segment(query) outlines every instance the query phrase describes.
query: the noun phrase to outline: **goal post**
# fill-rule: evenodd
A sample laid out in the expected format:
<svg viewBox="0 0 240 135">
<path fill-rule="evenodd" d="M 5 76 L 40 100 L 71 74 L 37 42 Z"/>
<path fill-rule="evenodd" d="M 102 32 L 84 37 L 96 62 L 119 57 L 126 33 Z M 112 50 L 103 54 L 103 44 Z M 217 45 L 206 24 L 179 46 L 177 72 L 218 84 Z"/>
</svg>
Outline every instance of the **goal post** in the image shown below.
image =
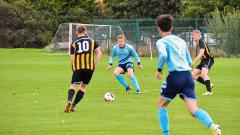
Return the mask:
<svg viewBox="0 0 240 135">
<path fill-rule="evenodd" d="M 69 51 L 69 55 L 70 53 L 70 48 L 72 41 L 72 23 L 69 23 L 69 37 L 68 46 L 69 50 L 68 48 Z"/>
<path fill-rule="evenodd" d="M 99 44 L 103 51 L 104 52 L 109 54 L 112 48 L 112 47 L 116 42 L 116 40 L 117 36 L 121 34 L 124 35 L 124 34 L 120 26 L 106 25 L 91 24 L 71 23 L 64 23 L 60 25 L 55 35 L 52 40 L 50 47 L 51 51 L 69 51 L 70 46 L 73 41 L 77 39 L 76 34 L 76 29 L 78 25 L 82 25 L 86 27 L 86 31 L 88 36 L 91 38 L 92 38 Z"/>
</svg>

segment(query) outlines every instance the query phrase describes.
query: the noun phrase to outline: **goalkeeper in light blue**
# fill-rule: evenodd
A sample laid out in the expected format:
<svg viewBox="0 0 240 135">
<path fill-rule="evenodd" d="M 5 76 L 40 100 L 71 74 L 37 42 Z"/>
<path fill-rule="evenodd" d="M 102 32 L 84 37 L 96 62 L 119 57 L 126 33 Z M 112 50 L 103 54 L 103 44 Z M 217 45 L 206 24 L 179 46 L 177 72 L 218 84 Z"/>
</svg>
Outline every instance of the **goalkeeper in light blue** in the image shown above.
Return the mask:
<svg viewBox="0 0 240 135">
<path fill-rule="evenodd" d="M 172 33 L 174 20 L 171 15 L 160 15 L 157 19 L 157 25 L 159 34 L 162 38 L 158 40 L 156 44 L 159 56 L 158 55 L 159 60 L 158 65 L 158 70 L 156 74 L 157 79 L 161 79 L 162 74 L 162 70 L 165 63 L 167 64 L 168 68 L 169 75 L 167 77 L 166 81 L 163 82 L 161 90 L 161 95 L 158 101 L 158 117 L 163 135 L 170 135 L 169 124 L 169 118 L 167 108 L 168 104 L 174 99 L 177 94 L 183 99 L 187 108 L 191 115 L 201 121 L 205 125 L 212 130 L 213 135 L 221 135 L 220 125 L 215 124 L 207 112 L 199 108 L 198 108 L 196 100 L 194 87 L 195 87 L 193 79 L 190 72 L 191 68 L 192 61 L 185 41 L 177 36 L 170 34 Z"/>
<path fill-rule="evenodd" d="M 117 38 L 117 44 L 113 47 L 111 55 L 109 62 L 108 70 L 111 69 L 114 61 L 114 57 L 117 56 L 118 58 L 118 65 L 115 70 L 114 73 L 114 75 L 121 85 L 123 85 L 126 90 L 126 93 L 129 93 L 129 91 L 131 88 L 126 82 L 121 74 L 123 74 L 126 72 L 128 73 L 128 77 L 131 79 L 131 83 L 132 82 L 137 94 L 141 94 L 142 93 L 137 80 L 136 76 L 134 76 L 134 70 L 133 57 L 136 59 L 138 66 L 142 71 L 143 69 L 143 67 L 141 66 L 139 57 L 137 53 L 131 45 L 126 44 L 125 40 L 126 40 L 124 36 L 123 35 L 119 35 Z"/>
</svg>

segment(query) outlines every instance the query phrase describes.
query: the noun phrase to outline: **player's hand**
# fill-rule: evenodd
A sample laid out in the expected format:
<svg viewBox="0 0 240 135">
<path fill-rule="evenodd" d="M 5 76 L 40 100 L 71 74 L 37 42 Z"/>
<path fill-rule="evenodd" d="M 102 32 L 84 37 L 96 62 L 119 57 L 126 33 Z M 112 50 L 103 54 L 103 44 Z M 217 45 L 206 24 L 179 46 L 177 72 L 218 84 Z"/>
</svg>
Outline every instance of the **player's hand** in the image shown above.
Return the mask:
<svg viewBox="0 0 240 135">
<path fill-rule="evenodd" d="M 108 65 L 107 70 L 110 70 L 112 67 L 112 65 Z"/>
<path fill-rule="evenodd" d="M 162 73 L 161 72 L 157 72 L 156 74 L 156 78 L 159 80 L 163 79 L 162 78 Z"/>
<path fill-rule="evenodd" d="M 142 70 L 144 69 L 142 65 L 141 64 L 137 66 Z"/>
</svg>

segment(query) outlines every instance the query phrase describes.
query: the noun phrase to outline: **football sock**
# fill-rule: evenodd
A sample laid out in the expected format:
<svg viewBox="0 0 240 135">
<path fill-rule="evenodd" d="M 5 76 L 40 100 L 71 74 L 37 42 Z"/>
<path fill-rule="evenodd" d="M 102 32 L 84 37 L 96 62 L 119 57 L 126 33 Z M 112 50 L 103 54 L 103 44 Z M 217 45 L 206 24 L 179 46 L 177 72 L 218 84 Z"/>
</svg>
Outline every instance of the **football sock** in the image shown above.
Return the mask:
<svg viewBox="0 0 240 135">
<path fill-rule="evenodd" d="M 205 80 L 205 84 L 207 89 L 207 91 L 211 92 L 211 85 L 210 80 Z"/>
<path fill-rule="evenodd" d="M 140 90 L 140 88 L 138 84 L 137 78 L 134 76 L 133 76 L 130 78 L 133 84 L 135 89 L 136 89 L 136 91 Z"/>
<path fill-rule="evenodd" d="M 75 90 L 73 89 L 69 89 L 68 94 L 68 101 L 71 102 L 72 102 L 72 99 L 75 93 Z"/>
<path fill-rule="evenodd" d="M 211 125 L 215 123 L 213 121 L 207 112 L 201 109 L 197 109 L 197 110 L 194 114 L 194 116 L 207 126 L 209 129 Z"/>
<path fill-rule="evenodd" d="M 158 111 L 158 116 L 160 124 L 160 128 L 162 129 L 163 135 L 169 135 L 169 121 L 167 109 L 163 108 L 159 108 Z"/>
<path fill-rule="evenodd" d="M 117 80 L 126 88 L 129 87 L 128 84 L 127 84 L 122 76 L 123 75 L 118 74 L 120 75 L 116 76 Z"/>
<path fill-rule="evenodd" d="M 77 106 L 75 105 L 78 104 L 83 97 L 84 96 L 84 92 L 80 90 L 79 90 L 76 95 L 74 102 L 73 101 L 73 106 Z"/>
<path fill-rule="evenodd" d="M 201 76 L 200 75 L 197 79 L 198 83 L 199 81 L 200 83 L 205 85 L 205 82 Z"/>
</svg>

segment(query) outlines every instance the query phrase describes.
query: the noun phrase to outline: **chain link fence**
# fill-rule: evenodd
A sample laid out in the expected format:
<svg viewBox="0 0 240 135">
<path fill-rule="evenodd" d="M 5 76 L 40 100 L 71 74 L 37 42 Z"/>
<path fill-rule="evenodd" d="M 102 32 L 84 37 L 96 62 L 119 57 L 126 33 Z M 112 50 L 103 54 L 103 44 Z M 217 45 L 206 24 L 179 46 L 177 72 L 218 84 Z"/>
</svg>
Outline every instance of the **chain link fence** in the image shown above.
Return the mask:
<svg viewBox="0 0 240 135">
<path fill-rule="evenodd" d="M 193 41 L 191 32 L 196 29 L 198 29 L 202 32 L 202 36 L 207 44 L 209 45 L 212 51 L 216 57 L 233 56 L 240 56 L 240 18 L 232 19 L 229 20 L 229 23 L 224 25 L 225 27 L 219 26 L 221 27 L 212 27 L 207 23 L 214 20 L 208 19 L 202 19 L 196 18 L 194 19 L 175 19 L 174 29 L 173 33 L 178 36 L 182 38 L 186 41 L 192 56 L 196 55 L 196 45 Z M 138 51 L 139 55 L 144 56 L 150 56 L 149 49 L 149 45 L 148 47 L 147 42 L 150 38 L 150 43 L 152 47 L 153 54 L 155 57 L 157 53 L 155 45 L 156 41 L 160 38 L 158 33 L 156 24 L 156 20 L 152 19 L 124 19 L 120 20 L 108 19 L 95 19 L 94 22 L 95 25 L 104 25 L 120 27 L 127 39 L 128 43 L 134 46 L 134 48 Z M 114 44 L 115 43 L 110 43 L 108 50 L 105 50 L 109 55 Z M 111 41 L 116 41 L 117 34 L 107 38 L 111 38 Z M 94 35 L 95 39 L 99 35 Z M 102 39 L 98 39 L 99 41 Z"/>
</svg>

